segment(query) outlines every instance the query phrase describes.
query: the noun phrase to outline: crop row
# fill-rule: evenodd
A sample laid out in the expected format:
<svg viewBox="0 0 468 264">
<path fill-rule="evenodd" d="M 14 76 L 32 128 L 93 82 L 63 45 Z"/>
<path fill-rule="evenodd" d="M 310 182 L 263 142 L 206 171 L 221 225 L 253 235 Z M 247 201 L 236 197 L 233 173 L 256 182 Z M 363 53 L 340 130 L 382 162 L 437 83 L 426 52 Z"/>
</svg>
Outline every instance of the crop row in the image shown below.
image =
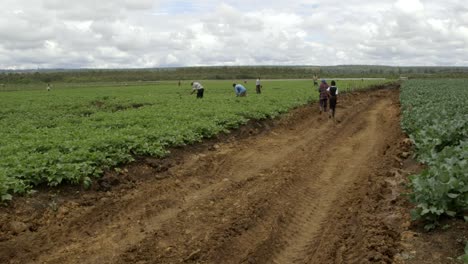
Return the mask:
<svg viewBox="0 0 468 264">
<path fill-rule="evenodd" d="M 53 186 L 65 183 L 90 185 L 93 177 L 99 177 L 105 170 L 133 160 L 135 156 L 146 155 L 159 157 L 166 155 L 169 146 L 179 146 L 199 141 L 229 130 L 245 123 L 250 119 L 260 119 L 271 118 L 317 98 L 316 90 L 309 81 L 275 81 L 263 83 L 263 91 L 261 95 L 251 94 L 244 98 L 236 98 L 230 82 L 222 81 L 203 82 L 206 88 L 205 97 L 200 100 L 190 95 L 190 86 L 178 87 L 174 82 L 140 86 L 77 88 L 28 91 L 8 92 L 2 93 L 0 113 L 0 192 L 1 200 L 10 200 L 15 193 L 25 193 L 41 183 Z M 250 83 L 246 85 L 252 92 L 254 84 Z M 346 82 L 337 83 L 342 85 L 351 88 Z M 366 84 L 377 84 L 373 81 Z"/>
<path fill-rule="evenodd" d="M 412 80 L 404 83 L 401 93 L 401 100 L 403 113 L 402 126 L 408 134 L 415 145 L 418 160 L 428 166 L 421 174 L 410 177 L 412 190 L 411 198 L 416 205 L 416 209 L 412 213 L 414 219 L 422 218 L 429 221 L 425 228 L 431 229 L 435 227 L 440 216 L 445 215 L 454 217 L 463 215 L 468 209 L 468 80 Z"/>
</svg>

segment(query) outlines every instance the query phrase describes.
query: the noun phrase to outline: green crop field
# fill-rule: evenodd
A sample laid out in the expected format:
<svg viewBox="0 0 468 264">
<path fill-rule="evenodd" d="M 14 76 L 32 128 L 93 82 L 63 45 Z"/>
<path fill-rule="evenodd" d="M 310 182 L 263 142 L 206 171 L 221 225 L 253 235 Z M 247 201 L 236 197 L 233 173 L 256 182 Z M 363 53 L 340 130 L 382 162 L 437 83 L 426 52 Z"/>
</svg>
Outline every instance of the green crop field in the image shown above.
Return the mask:
<svg viewBox="0 0 468 264">
<path fill-rule="evenodd" d="M 417 206 L 413 213 L 414 219 L 423 218 L 429 221 L 425 228 L 431 229 L 435 227 L 440 216 L 444 215 L 453 216 L 464 216 L 468 220 L 466 213 L 468 209 L 468 80 L 413 80 L 405 82 L 401 90 L 401 100 L 403 112 L 402 126 L 409 135 L 415 145 L 418 160 L 429 166 L 422 173 L 411 178 L 412 193 L 411 197 Z"/>
<path fill-rule="evenodd" d="M 258 119 L 271 118 L 317 98 L 317 92 L 310 81 L 264 81 L 262 95 L 257 95 L 254 91 L 254 81 L 250 81 L 245 85 L 248 89 L 248 96 L 244 98 L 236 98 L 230 81 L 204 81 L 205 97 L 201 100 L 190 94 L 191 88 L 187 81 L 179 88 L 175 82 L 162 82 L 147 84 L 132 83 L 118 86 L 54 85 L 49 93 L 43 85 L 24 88 L 18 86 L 19 91 L 2 92 L 0 99 L 0 154 L 0 192 L 1 200 L 10 200 L 15 193 L 26 193 L 36 185 L 45 184 L 53 186 L 63 183 L 90 185 L 92 177 L 99 177 L 103 171 L 134 159 L 137 155 L 164 156 L 169 146 L 178 146 L 199 141 L 244 124 L 250 119 Z M 338 81 L 337 85 L 342 91 L 388 82 L 384 80 L 356 80 L 352 81 Z"/>
</svg>

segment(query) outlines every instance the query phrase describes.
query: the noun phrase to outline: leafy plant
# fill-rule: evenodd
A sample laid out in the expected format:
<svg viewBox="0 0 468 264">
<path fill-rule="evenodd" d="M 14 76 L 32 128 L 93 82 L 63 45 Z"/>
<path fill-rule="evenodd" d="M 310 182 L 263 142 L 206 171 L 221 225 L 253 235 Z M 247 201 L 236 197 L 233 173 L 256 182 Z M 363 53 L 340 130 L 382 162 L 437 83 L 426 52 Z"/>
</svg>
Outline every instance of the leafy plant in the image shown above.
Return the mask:
<svg viewBox="0 0 468 264">
<path fill-rule="evenodd" d="M 317 93 L 310 81 L 263 81 L 264 92 L 260 97 L 253 94 L 241 99 L 235 97 L 231 82 L 223 81 L 205 81 L 206 95 L 201 101 L 189 95 L 190 87 L 182 89 L 174 82 L 162 82 L 155 85 L 95 87 L 85 87 L 62 90 L 57 88 L 52 92 L 47 93 L 42 90 L 1 93 L 0 102 L 0 154 L 0 197 L 1 201 L 10 200 L 14 194 L 26 193 L 39 184 L 55 186 L 65 183 L 78 184 L 89 187 L 93 178 L 100 177 L 103 171 L 133 160 L 135 156 L 147 155 L 158 157 L 167 155 L 169 147 L 194 143 L 237 127 L 251 119 L 273 118 L 295 107 L 305 104 L 313 98 L 317 98 Z M 361 87 L 387 82 L 382 80 L 358 81 Z M 338 81 L 338 86 L 351 88 L 356 81 L 350 82 Z M 254 83 L 246 85 L 253 90 Z"/>
<path fill-rule="evenodd" d="M 410 178 L 412 190 L 411 199 L 417 206 L 412 212 L 413 219 L 422 219 L 427 220 L 426 230 L 437 227 L 440 216 L 445 215 L 453 217 L 460 216 L 468 209 L 468 109 L 465 105 L 468 101 L 468 80 L 412 80 L 405 83 L 402 88 L 400 100 L 401 99 L 403 115 L 402 126 L 408 134 L 415 145 L 418 160 L 429 167 L 422 172 Z"/>
</svg>

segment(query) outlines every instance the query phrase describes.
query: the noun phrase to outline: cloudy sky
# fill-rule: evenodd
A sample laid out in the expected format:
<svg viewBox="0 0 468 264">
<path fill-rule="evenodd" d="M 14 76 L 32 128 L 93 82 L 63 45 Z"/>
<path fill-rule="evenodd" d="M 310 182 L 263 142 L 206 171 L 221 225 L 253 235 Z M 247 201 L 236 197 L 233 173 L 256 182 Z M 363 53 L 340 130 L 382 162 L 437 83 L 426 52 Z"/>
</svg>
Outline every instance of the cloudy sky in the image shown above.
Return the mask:
<svg viewBox="0 0 468 264">
<path fill-rule="evenodd" d="M 170 66 L 229 65 L 320 65 L 359 64 L 444 66 L 448 65 L 468 66 L 468 6 L 464 0 L 384 0 L 380 1 L 362 0 L 339 1 L 335 0 L 225 0 L 172 1 L 160 0 L 83 0 L 77 1 L 55 0 L 0 0 L 0 69 L 73 68 L 136 68 Z"/>
</svg>

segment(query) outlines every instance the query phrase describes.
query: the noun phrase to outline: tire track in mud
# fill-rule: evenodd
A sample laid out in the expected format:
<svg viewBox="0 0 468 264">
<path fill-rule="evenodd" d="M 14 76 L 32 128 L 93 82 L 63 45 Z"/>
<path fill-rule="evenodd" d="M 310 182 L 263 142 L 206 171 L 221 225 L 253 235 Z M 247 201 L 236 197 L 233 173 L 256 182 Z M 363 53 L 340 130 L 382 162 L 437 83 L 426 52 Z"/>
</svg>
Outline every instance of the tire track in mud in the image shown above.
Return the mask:
<svg viewBox="0 0 468 264">
<path fill-rule="evenodd" d="M 325 226 L 323 222 L 334 200 L 327 192 L 328 187 L 335 196 L 348 182 L 353 182 L 353 178 L 348 176 L 369 173 L 367 161 L 373 161 L 369 157 L 384 146 L 385 138 L 380 142 L 376 142 L 380 135 L 385 135 L 385 131 L 377 131 L 377 119 L 384 117 L 376 114 L 384 108 L 391 107 L 389 99 L 385 99 L 373 109 L 352 115 L 337 131 L 345 132 L 337 140 L 336 148 L 331 151 L 344 156 L 339 159 L 330 159 L 330 150 L 324 151 L 322 160 L 331 160 L 327 167 L 334 169 L 325 173 L 326 177 L 314 179 L 314 174 L 309 172 L 315 169 L 311 165 L 317 162 L 317 155 L 305 155 L 291 156 L 268 171 L 269 177 L 264 179 L 263 175 L 245 176 L 242 184 L 231 189 L 222 190 L 220 197 L 211 197 L 220 204 L 217 208 L 202 207 L 198 220 L 191 218 L 190 223 L 181 224 L 175 228 L 166 227 L 173 230 L 190 230 L 190 226 L 199 226 L 198 235 L 191 231 L 189 236 L 173 233 L 173 237 L 181 236 L 179 241 L 196 240 L 189 246 L 177 251 L 181 254 L 176 257 L 157 255 L 140 249 L 155 247 L 153 241 L 165 239 L 161 237 L 153 237 L 134 249 L 137 253 L 125 254 L 125 262 L 136 261 L 155 263 L 193 262 L 212 263 L 239 263 L 243 262 L 258 263 L 291 263 L 295 259 L 299 261 L 310 256 L 310 243 L 315 243 L 310 224 L 315 226 L 312 231 Z M 302 153 L 306 147 L 312 154 L 324 148 L 326 144 L 319 142 L 336 138 L 339 133 L 334 132 L 321 136 L 319 140 L 315 137 L 330 129 L 329 125 L 324 125 L 325 129 L 317 131 L 309 128 L 307 133 L 302 134 L 301 147 Z M 214 219 L 223 219 L 225 223 L 216 225 L 202 215 L 211 208 Z M 338 179 L 332 179 L 333 174 L 339 175 L 342 169 L 349 169 L 350 173 L 345 173 L 343 183 L 333 186 Z M 273 259 L 267 254 L 256 256 L 255 249 L 263 247 L 260 251 L 278 252 Z M 297 208 L 288 215 L 281 208 L 288 207 Z M 225 220 L 225 215 L 223 210 L 229 210 L 226 214 L 234 218 Z M 247 194 L 247 198 L 231 199 L 227 196 L 241 197 Z M 206 222 L 211 223 L 209 227 L 199 228 Z M 179 215 L 179 219 L 188 219 L 187 215 Z M 324 171 L 318 170 L 315 174 L 320 176 Z M 373 138 L 367 138 L 369 133 L 375 134 Z M 261 191 L 257 186 L 269 187 Z M 309 252 L 309 254 L 301 256 L 301 252 Z M 237 207 L 233 213 L 230 207 Z M 294 195 L 284 194 L 291 191 Z M 362 148 L 361 153 L 355 153 Z M 316 221 L 319 217 L 323 221 Z M 268 180 L 267 184 L 261 181 Z M 346 156 L 350 157 L 347 162 Z M 248 196 L 253 193 L 257 195 Z M 364 104 L 364 108 L 369 106 Z M 311 182 L 311 186 L 306 185 Z M 193 211 L 198 211 L 196 207 Z"/>
<path fill-rule="evenodd" d="M 336 205 L 341 192 L 345 191 L 351 183 L 362 180 L 363 175 L 369 175 L 369 165 L 381 144 L 377 123 L 378 113 L 389 106 L 389 100 L 379 101 L 370 111 L 365 111 L 358 116 L 358 121 L 343 128 L 345 132 L 332 139 L 333 146 L 322 154 L 324 158 L 318 158 L 319 169 L 303 175 L 311 180 L 304 181 L 305 191 L 299 192 L 296 199 L 298 206 L 292 214 L 291 219 L 282 230 L 285 235 L 282 244 L 273 255 L 272 263 L 311 263 L 307 259 L 315 255 L 314 249 L 318 249 L 323 235 L 323 229 L 329 221 L 335 221 L 329 218 L 329 211 Z"/>
<path fill-rule="evenodd" d="M 354 210 L 348 210 L 350 200 L 353 207 L 359 207 L 364 192 L 362 183 L 377 169 L 376 165 L 384 158 L 379 153 L 396 138 L 394 128 L 399 126 L 398 117 L 381 114 L 389 109 L 397 113 L 398 92 L 394 90 L 381 90 L 343 96 L 339 102 L 338 117 L 342 116 L 341 122 L 336 124 L 316 112 L 316 106 L 301 109 L 264 135 L 254 136 L 235 142 L 221 142 L 216 150 L 187 155 L 180 164 L 171 168 L 163 180 L 148 180 L 129 190 L 124 190 L 85 208 L 78 208 L 58 226 L 52 223 L 33 233 L 25 233 L 0 243 L 0 260 L 7 259 L 12 263 L 297 263 L 350 263 L 336 260 L 364 258 L 363 254 L 351 255 L 360 251 L 343 242 L 356 234 L 345 237 L 334 233 L 333 226 L 339 226 L 343 230 L 350 224 Z M 347 217 L 335 217 L 338 212 Z"/>
</svg>

